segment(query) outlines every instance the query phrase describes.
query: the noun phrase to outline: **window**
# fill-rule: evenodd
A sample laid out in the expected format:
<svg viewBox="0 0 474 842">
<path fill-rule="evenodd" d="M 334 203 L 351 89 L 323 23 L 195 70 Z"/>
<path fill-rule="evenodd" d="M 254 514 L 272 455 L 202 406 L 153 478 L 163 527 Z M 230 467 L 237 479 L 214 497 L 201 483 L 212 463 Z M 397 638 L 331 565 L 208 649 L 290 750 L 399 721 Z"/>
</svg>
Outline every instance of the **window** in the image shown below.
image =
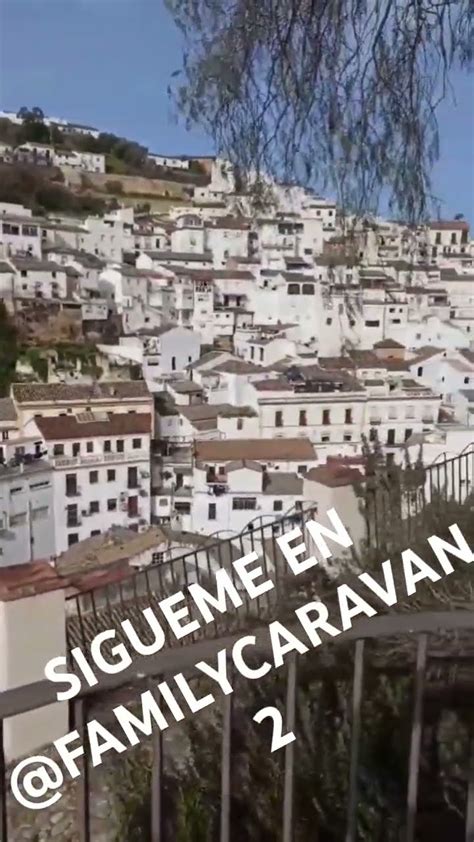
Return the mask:
<svg viewBox="0 0 474 842">
<path fill-rule="evenodd" d="M 322 424 L 325 425 L 329 425 L 330 423 L 330 410 L 328 409 L 324 409 L 322 415 Z"/>
<path fill-rule="evenodd" d="M 282 427 L 283 425 L 283 412 L 281 411 L 276 411 L 275 414 L 275 426 L 278 427 Z"/>
<path fill-rule="evenodd" d="M 171 361 L 171 370 L 174 371 L 176 370 L 176 357 L 174 356 L 172 356 Z"/>
<path fill-rule="evenodd" d="M 99 479 L 99 474 L 97 470 L 95 470 L 89 472 L 89 483 L 92 484 L 97 484 Z"/>
<path fill-rule="evenodd" d="M 140 449 L 142 445 L 142 439 L 140 438 L 134 438 L 132 441 L 132 448 L 135 449 Z"/>
<path fill-rule="evenodd" d="M 350 434 L 344 434 L 343 438 L 344 442 L 351 442 L 352 440 L 352 435 Z"/>
<path fill-rule="evenodd" d="M 346 410 L 345 408 L 345 419 L 344 423 L 347 424 L 352 424 L 353 422 L 352 414 L 352 410 L 351 408 L 347 408 Z"/>
<path fill-rule="evenodd" d="M 314 285 L 312 284 L 303 284 L 302 287 L 302 291 L 303 295 L 314 295 Z"/>
<path fill-rule="evenodd" d="M 79 537 L 78 533 L 69 533 L 68 536 L 68 545 L 69 547 L 79 542 Z"/>
<path fill-rule="evenodd" d="M 94 514 L 99 513 L 100 509 L 99 501 L 91 501 L 90 504 L 89 510 L 90 514 Z"/>
<path fill-rule="evenodd" d="M 111 482 L 115 481 L 116 477 L 116 473 L 115 469 L 108 469 L 107 472 L 107 482 Z"/>
<path fill-rule="evenodd" d="M 99 529 L 94 529 L 96 530 L 92 530 L 90 534 L 90 537 L 93 537 L 101 534 L 101 530 Z"/>
<path fill-rule="evenodd" d="M 110 440 L 106 440 L 104 441 L 104 445 L 103 447 L 104 453 L 110 453 L 111 451 L 111 442 Z"/>
<path fill-rule="evenodd" d="M 164 562 L 165 554 L 166 553 L 162 552 L 156 551 L 158 552 L 153 552 L 152 555 L 151 564 L 160 564 Z"/>
<path fill-rule="evenodd" d="M 117 500 L 114 498 L 107 500 L 107 510 L 110 511 L 116 511 L 117 509 Z"/>
<path fill-rule="evenodd" d="M 77 504 L 71 504 L 66 507 L 67 519 L 67 527 L 73 527 L 79 525 L 78 518 L 78 509 Z"/>
<path fill-rule="evenodd" d="M 405 416 L 408 420 L 409 419 L 415 418 L 415 407 L 413 406 L 407 406 L 406 408 L 406 412 Z"/>
<path fill-rule="evenodd" d="M 401 324 L 401 320 L 399 318 L 395 318 L 391 320 L 392 325 L 393 324 Z"/>
<path fill-rule="evenodd" d="M 64 445 L 62 444 L 55 444 L 53 447 L 53 455 L 56 456 L 63 456 L 64 454 Z"/>
<path fill-rule="evenodd" d="M 179 501 L 175 503 L 174 508 L 175 513 L 180 514 L 186 515 L 190 514 L 191 508 L 191 504 L 188 502 L 181 502 Z"/>
<path fill-rule="evenodd" d="M 137 467 L 133 466 L 128 468 L 127 477 L 127 488 L 138 488 L 138 471 Z"/>
<path fill-rule="evenodd" d="M 127 503 L 128 517 L 139 517 L 138 504 L 138 496 L 129 497 Z"/>
<path fill-rule="evenodd" d="M 215 520 L 216 518 L 216 504 L 211 502 L 208 506 L 208 520 Z"/>
<path fill-rule="evenodd" d="M 27 277 L 28 275 L 28 274 L 27 270 L 21 270 L 20 275 L 21 273 L 21 277 Z"/>
<path fill-rule="evenodd" d="M 441 243 L 441 233 L 439 232 L 437 232 L 435 237 L 435 241 L 436 245 L 440 245 Z"/>
<path fill-rule="evenodd" d="M 72 445 L 72 453 L 73 457 L 77 457 L 80 453 L 80 442 L 74 442 Z"/>
<path fill-rule="evenodd" d="M 94 447 L 93 443 L 94 442 L 90 441 L 86 443 L 86 452 L 89 453 L 93 453 Z"/>
<path fill-rule="evenodd" d="M 413 432 L 413 430 L 409 428 L 405 429 L 405 441 L 406 441 L 412 436 Z"/>
<path fill-rule="evenodd" d="M 423 375 L 423 367 L 421 366 L 419 366 L 417 370 L 417 376 L 420 377 Z"/>
<path fill-rule="evenodd" d="M 389 406 L 388 411 L 388 416 L 389 420 L 396 420 L 398 416 L 398 411 L 396 406 Z"/>
<path fill-rule="evenodd" d="M 2 431 L 2 440 L 4 441 L 8 440 L 9 436 L 9 432 L 7 431 Z"/>
<path fill-rule="evenodd" d="M 387 433 L 387 445 L 394 445 L 395 443 L 395 429 L 389 429 Z"/>
<path fill-rule="evenodd" d="M 279 500 L 274 500 L 273 505 L 273 511 L 275 512 L 279 512 L 283 510 L 283 501 Z"/>
<path fill-rule="evenodd" d="M 305 474 L 307 471 L 307 466 L 305 465 L 299 465 L 297 468 L 297 473 L 301 474 Z"/>
<path fill-rule="evenodd" d="M 290 295 L 299 295 L 300 291 L 300 287 L 299 284 L 291 283 L 289 283 L 287 289 L 287 294 Z"/>
<path fill-rule="evenodd" d="M 243 423 L 243 419 L 242 418 L 238 418 L 237 421 L 237 430 L 242 430 L 244 425 Z"/>
<path fill-rule="evenodd" d="M 464 379 L 464 384 L 469 384 L 470 379 L 467 375 Z"/>
<path fill-rule="evenodd" d="M 117 440 L 116 443 L 116 447 L 117 453 L 123 453 L 124 451 L 124 441 L 122 440 Z"/>
<path fill-rule="evenodd" d="M 306 410 L 300 410 L 299 415 L 299 426 L 306 426 L 307 424 L 307 415 Z"/>
<path fill-rule="evenodd" d="M 260 361 L 264 361 L 264 349 L 262 348 L 259 349 Z"/>
<path fill-rule="evenodd" d="M 330 441 L 330 435 L 326 434 L 321 436 L 321 442 L 324 443 L 329 443 Z"/>
<path fill-rule="evenodd" d="M 232 502 L 232 506 L 233 510 L 256 510 L 256 498 L 246 498 L 234 497 Z"/>
<path fill-rule="evenodd" d="M 365 322 L 365 326 L 368 327 L 379 327 L 380 325 L 380 321 L 378 320 L 366 320 Z"/>
<path fill-rule="evenodd" d="M 327 318 L 326 321 L 326 325 L 328 326 L 332 325 L 332 318 Z"/>
<path fill-rule="evenodd" d="M 78 491 L 77 486 L 77 478 L 76 474 L 66 474 L 65 480 L 66 486 L 66 496 L 76 496 Z"/>
</svg>

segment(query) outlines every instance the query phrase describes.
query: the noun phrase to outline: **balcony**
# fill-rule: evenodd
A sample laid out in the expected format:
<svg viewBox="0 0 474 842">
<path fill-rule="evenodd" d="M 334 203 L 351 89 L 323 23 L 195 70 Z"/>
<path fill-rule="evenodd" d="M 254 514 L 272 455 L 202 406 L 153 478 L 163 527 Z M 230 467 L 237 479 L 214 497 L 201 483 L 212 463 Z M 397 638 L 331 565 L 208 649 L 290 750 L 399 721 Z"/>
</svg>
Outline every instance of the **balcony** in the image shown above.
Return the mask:
<svg viewBox="0 0 474 842">
<path fill-rule="evenodd" d="M 54 468 L 87 467 L 97 465 L 121 462 L 129 463 L 132 462 L 149 461 L 150 453 L 146 450 L 142 449 L 123 452 L 112 452 L 82 455 L 72 457 L 66 456 L 59 456 L 53 457 L 51 461 Z"/>
<path fill-rule="evenodd" d="M 213 471 L 206 471 L 206 484 L 228 484 L 228 476 L 224 473 L 217 473 Z"/>
<path fill-rule="evenodd" d="M 68 498 L 73 498 L 81 496 L 82 490 L 81 492 L 81 487 L 77 486 L 74 488 L 66 488 L 65 495 Z"/>
</svg>

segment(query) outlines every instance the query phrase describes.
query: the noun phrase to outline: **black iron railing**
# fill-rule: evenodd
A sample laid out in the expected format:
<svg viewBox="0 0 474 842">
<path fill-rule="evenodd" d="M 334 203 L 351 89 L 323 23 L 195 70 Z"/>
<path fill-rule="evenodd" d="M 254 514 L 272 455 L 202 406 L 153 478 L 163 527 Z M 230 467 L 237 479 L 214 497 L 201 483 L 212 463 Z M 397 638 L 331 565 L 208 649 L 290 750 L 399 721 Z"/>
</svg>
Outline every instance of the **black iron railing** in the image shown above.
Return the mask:
<svg viewBox="0 0 474 842">
<path fill-rule="evenodd" d="M 254 528 L 225 541 L 203 540 L 202 546 L 191 552 L 136 573 L 118 584 L 97 588 L 68 600 L 68 644 L 86 649 L 99 630 L 117 627 L 128 616 L 138 628 L 141 610 L 177 590 L 184 590 L 193 580 L 206 584 L 220 566 L 232 571 L 232 561 L 253 550 L 258 553 L 265 573 L 273 578 L 276 588 L 258 600 L 244 602 L 241 608 L 220 617 L 184 642 L 168 640 L 168 646 L 155 656 L 137 657 L 132 666 L 119 675 L 102 676 L 96 686 L 87 689 L 71 704 L 70 718 L 86 743 L 86 722 L 94 717 L 97 707 L 112 706 L 117 693 L 132 702 L 145 688 L 179 672 L 194 675 L 197 661 L 214 657 L 219 649 L 232 645 L 244 629 L 257 636 L 256 654 L 270 654 L 267 621 L 277 615 L 281 601 L 287 599 L 285 566 L 275 538 L 298 524 L 305 535 L 304 523 L 313 510 L 309 507 L 270 524 L 253 524 Z M 474 691 L 474 614 L 468 610 L 435 613 L 389 614 L 358 622 L 350 631 L 326 642 L 329 650 L 337 657 L 344 647 L 352 647 L 350 741 L 344 842 L 357 842 L 361 785 L 361 747 L 364 728 L 363 703 L 370 695 L 370 677 L 375 667 L 371 647 L 377 644 L 380 671 L 385 671 L 393 638 L 416 647 L 415 660 L 407 655 L 397 666 L 397 673 L 412 677 L 410 737 L 407 746 L 405 815 L 400 840 L 414 842 L 418 837 L 420 776 L 428 676 L 442 664 L 449 666 L 450 681 L 443 679 L 442 691 L 469 698 Z M 444 459 L 424 470 L 422 486 L 418 483 L 416 508 L 412 499 L 413 489 L 404 490 L 400 503 L 404 522 L 415 523 L 428 505 L 467 502 L 472 491 L 474 454 L 472 446 L 457 458 Z M 19 838 L 9 819 L 10 800 L 3 740 L 3 722 L 12 716 L 36 710 L 55 702 L 56 687 L 45 681 L 0 693 L 0 842 L 17 842 Z M 234 698 L 238 693 L 238 686 L 234 693 L 222 698 L 222 722 L 220 764 L 221 773 L 219 842 L 242 842 L 233 835 L 232 808 L 232 788 L 235 774 L 233 741 L 234 727 Z M 150 827 L 146 840 L 163 842 L 167 803 L 164 797 L 164 736 L 158 729 L 152 738 L 153 754 Z M 299 750 L 298 739 L 284 748 L 284 772 L 281 796 L 281 832 L 275 842 L 293 842 L 296 823 L 295 809 L 295 768 Z M 296 730 L 295 712 L 300 688 L 300 658 L 313 659 L 316 672 L 320 668 L 319 649 L 302 656 L 291 656 L 286 663 L 285 723 L 288 730 Z M 82 842 L 94 842 L 91 820 L 90 758 L 86 755 L 82 775 L 77 780 L 77 838 Z M 462 821 L 464 842 L 474 842 L 474 718 L 469 733 L 470 753 L 462 771 L 465 793 Z"/>
</svg>

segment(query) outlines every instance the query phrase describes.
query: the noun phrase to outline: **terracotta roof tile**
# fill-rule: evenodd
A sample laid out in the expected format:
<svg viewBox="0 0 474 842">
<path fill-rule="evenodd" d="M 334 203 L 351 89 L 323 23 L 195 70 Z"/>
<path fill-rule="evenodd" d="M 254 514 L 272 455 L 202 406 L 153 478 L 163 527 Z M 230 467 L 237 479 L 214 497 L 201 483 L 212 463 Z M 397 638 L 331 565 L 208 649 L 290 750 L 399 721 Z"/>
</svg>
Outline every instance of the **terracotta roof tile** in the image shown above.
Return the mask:
<svg viewBox="0 0 474 842">
<path fill-rule="evenodd" d="M 308 479 L 329 487 L 338 487 L 351 485 L 362 480 L 364 475 L 358 470 L 349 466 L 341 465 L 327 464 L 321 466 L 315 467 L 309 470 L 306 476 Z"/>
<path fill-rule="evenodd" d="M 151 396 L 145 381 L 105 381 L 95 383 L 91 385 L 81 384 L 13 384 L 12 389 L 13 398 L 18 404 L 34 402 L 55 402 L 68 401 L 87 402 L 97 400 L 107 400 L 111 398 L 123 399 L 134 398 L 145 398 Z"/>
<path fill-rule="evenodd" d="M 7 602 L 61 589 L 67 587 L 69 583 L 67 579 L 61 577 L 50 563 L 46 561 L 36 561 L 20 565 L 16 565 L 0 568 L 0 601 Z"/>
<path fill-rule="evenodd" d="M 220 462 L 244 460 L 265 461 L 287 461 L 300 460 L 305 461 L 317 459 L 314 449 L 309 439 L 303 438 L 294 439 L 286 438 L 276 438 L 274 439 L 228 439 L 217 441 L 201 441 L 195 443 L 195 457 L 198 462 Z"/>
<path fill-rule="evenodd" d="M 150 414 L 134 413 L 108 413 L 108 420 L 99 420 L 84 422 L 78 421 L 77 417 L 72 415 L 49 417 L 40 417 L 35 419 L 38 428 L 46 441 L 60 440 L 79 440 L 85 438 L 91 439 L 96 437 L 121 436 L 137 434 L 151 434 L 151 424 L 152 418 Z"/>
</svg>

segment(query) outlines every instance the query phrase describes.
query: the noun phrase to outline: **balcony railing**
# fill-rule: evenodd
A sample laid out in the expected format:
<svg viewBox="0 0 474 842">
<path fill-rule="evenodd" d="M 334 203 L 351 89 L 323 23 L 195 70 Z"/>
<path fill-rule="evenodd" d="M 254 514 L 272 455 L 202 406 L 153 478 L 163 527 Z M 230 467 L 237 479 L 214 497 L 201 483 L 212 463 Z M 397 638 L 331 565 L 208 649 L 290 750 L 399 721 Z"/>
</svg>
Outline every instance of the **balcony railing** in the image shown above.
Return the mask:
<svg viewBox="0 0 474 842">
<path fill-rule="evenodd" d="M 106 464 L 114 462 L 134 462 L 149 461 L 150 455 L 149 451 L 142 449 L 140 450 L 136 450 L 121 452 L 112 452 L 93 454 L 88 454 L 73 456 L 56 456 L 51 459 L 52 464 L 54 468 L 85 467 L 96 465 Z"/>
<path fill-rule="evenodd" d="M 78 485 L 74 488 L 66 488 L 65 495 L 66 497 L 71 498 L 81 496 L 81 489 Z"/>
</svg>

